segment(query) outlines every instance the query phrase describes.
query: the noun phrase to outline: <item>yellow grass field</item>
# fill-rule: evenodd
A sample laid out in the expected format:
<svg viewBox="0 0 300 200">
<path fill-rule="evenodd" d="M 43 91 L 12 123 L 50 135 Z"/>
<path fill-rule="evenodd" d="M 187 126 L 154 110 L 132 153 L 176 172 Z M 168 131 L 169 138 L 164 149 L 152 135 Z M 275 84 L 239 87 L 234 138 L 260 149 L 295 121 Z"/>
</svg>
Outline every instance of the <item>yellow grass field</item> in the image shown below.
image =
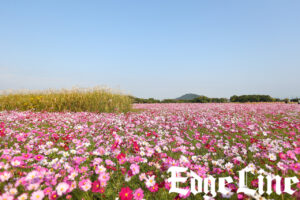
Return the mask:
<svg viewBox="0 0 300 200">
<path fill-rule="evenodd" d="M 22 111 L 29 110 L 38 111 L 61 112 L 67 111 L 78 112 L 84 111 L 91 112 L 126 112 L 131 110 L 131 99 L 126 95 L 124 95 L 118 92 L 113 92 L 112 90 L 99 87 L 83 89 L 72 89 L 68 90 L 64 89 L 60 90 L 34 91 L 22 91 L 6 93 L 0 95 L 0 110 L 17 110 Z"/>
</svg>

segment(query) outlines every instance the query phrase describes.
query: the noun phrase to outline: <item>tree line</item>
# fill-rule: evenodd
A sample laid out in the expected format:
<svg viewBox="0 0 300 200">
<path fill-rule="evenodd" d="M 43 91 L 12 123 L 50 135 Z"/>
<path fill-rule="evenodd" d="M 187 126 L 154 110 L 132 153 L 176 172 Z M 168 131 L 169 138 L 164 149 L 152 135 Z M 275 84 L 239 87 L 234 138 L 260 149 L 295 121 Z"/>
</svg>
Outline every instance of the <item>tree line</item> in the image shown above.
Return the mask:
<svg viewBox="0 0 300 200">
<path fill-rule="evenodd" d="M 284 99 L 274 98 L 269 95 L 239 95 L 241 96 L 234 95 L 229 98 L 231 99 L 223 98 L 211 98 L 203 95 L 198 97 L 191 100 L 173 99 L 168 99 L 160 100 L 152 98 L 148 98 L 148 99 L 131 96 L 130 97 L 133 103 L 218 103 L 237 102 L 241 103 L 250 102 L 287 102 L 285 103 L 292 102 L 299 102 L 300 98 L 296 98 L 290 99 L 286 98 Z"/>
<path fill-rule="evenodd" d="M 225 98 L 211 98 L 204 96 L 200 96 L 191 100 L 173 99 L 168 99 L 160 100 L 152 98 L 145 99 L 143 98 L 139 98 L 131 96 L 129 97 L 132 99 L 133 103 L 224 103 L 229 102 L 229 99 Z"/>
</svg>

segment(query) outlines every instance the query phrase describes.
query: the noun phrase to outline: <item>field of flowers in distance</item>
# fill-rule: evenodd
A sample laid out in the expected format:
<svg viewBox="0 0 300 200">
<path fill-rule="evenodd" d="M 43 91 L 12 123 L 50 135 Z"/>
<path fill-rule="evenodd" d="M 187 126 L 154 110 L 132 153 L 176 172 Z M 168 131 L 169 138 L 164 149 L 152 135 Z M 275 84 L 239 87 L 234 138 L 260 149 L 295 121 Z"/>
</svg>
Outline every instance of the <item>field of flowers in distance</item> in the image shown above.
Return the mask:
<svg viewBox="0 0 300 200">
<path fill-rule="evenodd" d="M 190 191 L 184 196 L 169 192 L 170 186 L 168 179 L 171 175 L 166 171 L 172 166 L 180 166 L 188 168 L 204 178 L 211 174 L 214 178 L 231 176 L 235 182 L 225 185 L 232 190 L 226 194 L 217 193 L 217 196 L 210 199 L 252 199 L 243 193 L 236 194 L 239 176 L 238 171 L 248 166 L 255 172 L 262 169 L 265 175 L 269 174 L 278 175 L 282 177 L 300 177 L 300 105 L 275 103 L 237 104 L 225 103 L 227 104 L 137 104 L 132 107 L 139 111 L 123 113 L 55 112 L 9 111 L 0 111 L 0 200 L 79 199 L 77 200 L 106 199 L 136 200 L 145 199 L 202 199 L 204 194 L 193 195 Z M 300 186 L 299 182 L 291 187 L 296 191 L 292 196 L 285 193 L 278 195 L 274 192 L 270 195 L 265 194 L 261 197 L 268 199 L 298 199 Z M 256 190 L 258 181 L 257 176 L 248 175 L 248 187 Z M 181 188 L 189 188 L 190 181 L 180 185 Z"/>
</svg>

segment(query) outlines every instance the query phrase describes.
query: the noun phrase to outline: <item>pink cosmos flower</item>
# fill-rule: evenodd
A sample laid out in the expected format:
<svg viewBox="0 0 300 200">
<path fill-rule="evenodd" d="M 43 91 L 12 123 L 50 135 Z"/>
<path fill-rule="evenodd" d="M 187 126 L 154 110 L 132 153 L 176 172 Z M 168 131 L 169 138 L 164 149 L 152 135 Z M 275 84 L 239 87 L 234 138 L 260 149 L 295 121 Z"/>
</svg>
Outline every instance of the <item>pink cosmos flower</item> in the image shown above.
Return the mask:
<svg viewBox="0 0 300 200">
<path fill-rule="evenodd" d="M 289 133 L 291 136 L 295 136 L 297 134 L 293 131 Z"/>
<path fill-rule="evenodd" d="M 133 175 L 135 175 L 139 173 L 140 171 L 139 165 L 135 164 L 132 164 L 130 167 L 130 168 L 132 171 Z"/>
<path fill-rule="evenodd" d="M 112 151 L 116 149 L 118 147 L 119 143 L 120 142 L 115 141 L 111 148 Z"/>
<path fill-rule="evenodd" d="M 9 172 L 4 171 L 4 172 L 1 173 L 0 171 L 0 181 L 3 182 L 9 180 L 12 176 L 13 175 Z"/>
<path fill-rule="evenodd" d="M 87 159 L 83 157 L 74 157 L 74 162 L 78 165 L 79 165 Z"/>
<path fill-rule="evenodd" d="M 300 171 L 300 163 L 296 163 L 294 164 L 290 164 L 290 168 L 294 171 Z"/>
<path fill-rule="evenodd" d="M 52 188 L 50 187 L 48 187 L 43 190 L 44 194 L 48 195 L 51 194 L 52 190 Z"/>
<path fill-rule="evenodd" d="M 139 180 L 142 181 L 147 179 L 146 174 L 145 173 L 141 173 L 139 176 Z"/>
<path fill-rule="evenodd" d="M 23 162 L 22 161 L 21 157 L 16 157 L 11 160 L 11 165 L 15 167 L 20 167 L 18 166 L 22 165 Z"/>
<path fill-rule="evenodd" d="M 171 186 L 171 183 L 167 181 L 166 180 L 164 185 L 167 190 L 170 190 Z"/>
<path fill-rule="evenodd" d="M 56 200 L 59 196 L 56 192 L 53 192 L 47 196 L 51 199 L 49 200 Z"/>
<path fill-rule="evenodd" d="M 38 190 L 38 191 L 33 192 L 30 199 L 33 200 L 42 200 L 44 197 L 44 192 L 42 190 Z"/>
<path fill-rule="evenodd" d="M 33 155 L 30 153 L 22 153 L 22 159 L 26 160 L 32 158 Z"/>
<path fill-rule="evenodd" d="M 3 193 L 5 194 L 0 195 L 0 200 L 14 200 L 14 197 L 8 193 Z"/>
<path fill-rule="evenodd" d="M 126 162 L 126 158 L 121 158 L 118 160 L 120 164 L 124 164 Z"/>
<path fill-rule="evenodd" d="M 144 193 L 142 189 L 141 188 L 137 188 L 139 189 L 135 190 L 133 196 L 135 200 L 142 200 L 144 196 Z"/>
<path fill-rule="evenodd" d="M 117 155 L 117 158 L 120 164 L 123 164 L 127 161 L 126 156 L 124 153 L 121 153 Z"/>
<path fill-rule="evenodd" d="M 115 163 L 113 161 L 109 160 L 105 160 L 106 165 L 113 166 L 115 166 Z"/>
<path fill-rule="evenodd" d="M 288 151 L 287 152 L 287 156 L 291 159 L 297 160 L 297 159 L 294 152 L 290 150 Z"/>
<path fill-rule="evenodd" d="M 101 182 L 107 182 L 110 178 L 109 173 L 103 172 L 99 174 L 98 180 Z"/>
<path fill-rule="evenodd" d="M 95 170 L 95 173 L 98 174 L 105 172 L 106 172 L 106 168 L 102 165 L 98 166 L 97 166 Z"/>
<path fill-rule="evenodd" d="M 288 159 L 287 158 L 286 154 L 285 154 L 281 152 L 279 154 L 280 159 L 284 160 Z"/>
<path fill-rule="evenodd" d="M 95 158 L 93 162 L 93 165 L 99 165 L 103 160 L 100 158 Z"/>
<path fill-rule="evenodd" d="M 107 186 L 107 182 L 103 182 L 105 181 L 101 182 L 100 181 L 100 185 L 103 189 L 104 188 Z"/>
<path fill-rule="evenodd" d="M 77 185 L 76 181 L 74 181 L 70 183 L 70 185 L 69 192 L 73 191 L 77 186 Z"/>
<path fill-rule="evenodd" d="M 295 154 L 300 154 L 300 147 L 296 147 L 298 148 L 295 148 Z"/>
<path fill-rule="evenodd" d="M 148 188 L 151 192 L 157 192 L 159 188 L 157 183 L 152 186 Z"/>
<path fill-rule="evenodd" d="M 38 161 L 40 161 L 44 159 L 44 156 L 42 155 L 38 155 L 34 156 L 34 159 Z"/>
<path fill-rule="evenodd" d="M 91 181 L 88 179 L 84 179 L 80 181 L 79 184 L 79 188 L 83 190 L 84 191 L 88 191 L 91 187 Z"/>
<path fill-rule="evenodd" d="M 237 196 L 238 199 L 241 200 L 245 198 L 245 197 L 244 193 L 239 193 Z"/>
<path fill-rule="evenodd" d="M 84 166 L 82 166 L 79 171 L 79 173 L 85 173 L 88 169 L 88 167 Z"/>
</svg>

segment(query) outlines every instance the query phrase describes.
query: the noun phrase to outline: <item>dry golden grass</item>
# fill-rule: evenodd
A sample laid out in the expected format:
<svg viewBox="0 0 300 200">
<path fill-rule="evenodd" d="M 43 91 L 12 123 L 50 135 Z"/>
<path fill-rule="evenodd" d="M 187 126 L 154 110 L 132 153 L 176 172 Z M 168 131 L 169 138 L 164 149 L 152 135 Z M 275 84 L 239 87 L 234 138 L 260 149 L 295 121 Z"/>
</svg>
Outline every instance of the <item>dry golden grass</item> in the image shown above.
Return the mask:
<svg viewBox="0 0 300 200">
<path fill-rule="evenodd" d="M 0 96 L 0 110 L 17 110 L 22 111 L 29 110 L 38 111 L 61 112 L 67 111 L 78 112 L 84 111 L 91 112 L 126 112 L 131 110 L 131 99 L 126 95 L 124 95 L 118 92 L 113 92 L 112 90 L 98 87 L 87 89 L 56 90 L 38 91 L 22 91 L 5 93 Z"/>
</svg>

